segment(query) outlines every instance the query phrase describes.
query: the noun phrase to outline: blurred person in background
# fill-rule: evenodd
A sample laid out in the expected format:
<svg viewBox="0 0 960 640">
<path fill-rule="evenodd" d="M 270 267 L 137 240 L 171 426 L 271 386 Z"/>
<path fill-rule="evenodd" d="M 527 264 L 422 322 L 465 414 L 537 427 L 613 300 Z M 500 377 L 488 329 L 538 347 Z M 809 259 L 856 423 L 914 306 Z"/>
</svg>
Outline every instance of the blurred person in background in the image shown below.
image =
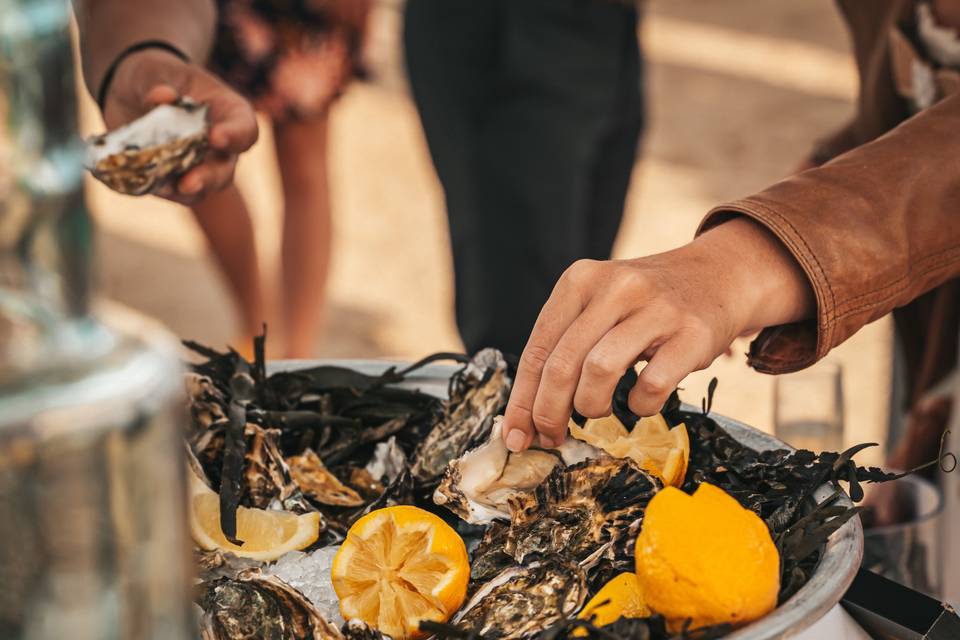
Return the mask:
<svg viewBox="0 0 960 640">
<path fill-rule="evenodd" d="M 191 206 L 229 283 L 240 310 L 244 334 L 235 344 L 248 348 L 264 321 L 275 319 L 264 308 L 279 309 L 280 340 L 285 341 L 285 357 L 298 358 L 313 355 L 324 310 L 331 250 L 331 217 L 327 154 L 329 108 L 359 67 L 362 41 L 370 0 L 218 0 L 218 23 L 209 68 L 248 99 L 273 123 L 275 146 L 281 179 L 284 209 L 281 257 L 281 278 L 276 299 L 270 295 L 271 286 L 264 292 L 251 219 L 244 199 L 235 185 L 210 194 Z"/>
<path fill-rule="evenodd" d="M 643 121 L 640 56 L 637 39 L 637 9 L 629 2 L 610 0 L 408 0 L 405 15 L 405 49 L 410 82 L 434 164 L 445 194 L 454 264 L 457 325 L 468 353 L 489 345 L 518 354 L 555 282 L 569 265 L 580 258 L 608 259 L 620 224 Z"/>
<path fill-rule="evenodd" d="M 251 218 L 244 199 L 232 180 L 235 152 L 213 172 L 208 161 L 182 178 L 170 198 L 189 205 L 206 237 L 239 308 L 242 336 L 233 343 L 246 350 L 264 322 L 278 320 L 285 357 L 306 357 L 313 353 L 323 313 L 331 246 L 331 219 L 327 163 L 328 109 L 357 69 L 370 0 L 221 0 L 190 3 L 182 0 L 166 3 L 114 2 L 76 2 L 86 82 L 99 101 L 108 129 L 137 118 L 157 103 L 185 94 L 211 105 L 211 143 L 217 158 L 218 116 L 244 114 L 243 142 L 252 144 L 257 129 L 248 102 L 272 121 L 284 201 L 281 283 L 276 301 L 270 294 L 275 287 L 264 287 Z M 101 86 L 112 64 L 108 87 Z M 279 308 L 279 319 L 265 310 Z"/>
</svg>

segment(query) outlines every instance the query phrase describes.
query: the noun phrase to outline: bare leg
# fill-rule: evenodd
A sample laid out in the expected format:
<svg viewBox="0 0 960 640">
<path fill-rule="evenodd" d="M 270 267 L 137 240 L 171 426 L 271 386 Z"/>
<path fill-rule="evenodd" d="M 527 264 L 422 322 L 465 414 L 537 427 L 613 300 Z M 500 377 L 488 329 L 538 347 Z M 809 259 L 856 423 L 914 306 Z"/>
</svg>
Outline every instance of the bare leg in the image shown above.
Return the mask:
<svg viewBox="0 0 960 640">
<path fill-rule="evenodd" d="M 283 306 L 288 358 L 307 357 L 313 354 L 323 315 L 331 247 L 331 220 L 327 168 L 327 118 L 325 114 L 313 119 L 284 123 L 276 128 L 275 135 L 278 159 L 282 178 L 285 209 L 282 255 Z"/>
<path fill-rule="evenodd" d="M 263 298 L 259 267 L 252 223 L 245 201 L 235 185 L 231 185 L 222 191 L 209 194 L 200 202 L 192 206 L 193 213 L 207 239 L 239 309 L 244 339 L 259 333 L 264 320 Z M 239 349 L 250 349 L 250 344 L 232 345 Z"/>
</svg>

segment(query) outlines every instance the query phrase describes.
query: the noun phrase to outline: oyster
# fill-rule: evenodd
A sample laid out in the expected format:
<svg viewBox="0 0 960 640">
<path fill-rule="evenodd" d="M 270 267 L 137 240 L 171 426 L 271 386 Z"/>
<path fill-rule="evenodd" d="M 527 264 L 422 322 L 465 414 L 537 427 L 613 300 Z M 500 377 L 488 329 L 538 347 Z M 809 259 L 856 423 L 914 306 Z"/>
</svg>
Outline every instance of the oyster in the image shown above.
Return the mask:
<svg viewBox="0 0 960 640">
<path fill-rule="evenodd" d="M 303 513 L 316 510 L 307 500 L 297 483 L 291 476 L 291 471 L 279 450 L 278 441 L 281 431 L 274 429 L 266 429 L 248 421 L 244 429 L 244 439 L 246 443 L 242 475 L 243 480 L 240 501 L 242 505 L 261 509 L 280 508 L 298 513 Z M 205 430 L 199 431 L 190 447 L 203 472 L 200 477 L 208 478 L 207 484 L 216 491 L 220 485 L 222 464 L 225 445 L 225 425 L 217 423 Z"/>
<path fill-rule="evenodd" d="M 193 553 L 195 564 L 201 577 L 205 580 L 211 580 L 224 577 L 233 578 L 242 571 L 254 568 L 258 568 L 262 565 L 260 561 L 239 557 L 228 551 L 218 549 L 206 550 L 195 547 Z"/>
<path fill-rule="evenodd" d="M 498 416 L 494 421 L 489 440 L 450 463 L 445 475 L 433 497 L 435 503 L 446 507 L 471 524 L 485 524 L 497 519 L 508 520 L 511 515 L 511 500 L 536 488 L 558 465 L 566 466 L 604 455 L 600 449 L 570 437 L 556 449 L 541 449 L 536 441 L 530 449 L 517 453 L 509 452 L 501 437 L 502 417 Z"/>
<path fill-rule="evenodd" d="M 258 508 L 267 508 L 276 507 L 278 502 L 286 510 L 301 513 L 315 510 L 306 500 L 300 488 L 291 476 L 290 469 L 280 453 L 277 443 L 281 432 L 275 429 L 265 429 L 252 423 L 247 423 L 244 432 L 247 444 L 243 474 L 243 503 Z"/>
<path fill-rule="evenodd" d="M 451 378 L 449 399 L 445 402 L 443 415 L 430 431 L 414 452 L 412 470 L 414 477 L 422 483 L 429 483 L 439 478 L 444 472 L 449 462 L 459 457 L 472 446 L 482 441 L 490 430 L 494 416 L 501 412 L 508 398 L 511 384 L 506 361 L 497 349 L 488 348 L 477 352 L 467 365 Z"/>
<path fill-rule="evenodd" d="M 660 481 L 643 470 L 633 460 L 604 457 L 579 463 L 566 468 L 557 468 L 532 492 L 515 497 L 512 501 L 513 512 L 502 550 L 522 564 L 527 557 L 545 553 L 557 553 L 591 567 L 604 557 L 611 558 L 616 554 L 615 544 L 636 535 L 648 502 L 662 486 Z"/>
<path fill-rule="evenodd" d="M 353 489 L 345 485 L 331 472 L 327 469 L 317 454 L 312 449 L 308 448 L 299 455 L 287 457 L 286 461 L 289 466 L 292 478 L 307 497 L 320 504 L 333 506 L 356 507 L 364 504 L 364 499 Z"/>
<path fill-rule="evenodd" d="M 468 594 L 471 595 L 508 566 L 515 564 L 513 558 L 503 550 L 509 528 L 507 524 L 498 521 L 491 524 L 485 531 L 481 540 L 472 554 L 470 581 L 468 587 Z"/>
<path fill-rule="evenodd" d="M 389 484 L 394 481 L 399 474 L 406 468 L 407 464 L 406 456 L 397 442 L 396 436 L 391 436 L 389 440 L 377 444 L 372 457 L 364 468 L 375 480 Z"/>
<path fill-rule="evenodd" d="M 577 612 L 582 606 L 587 593 L 585 572 L 577 564 L 557 555 L 547 555 L 522 566 L 513 566 L 506 568 L 479 589 L 454 619 L 454 623 L 461 628 L 485 636 L 489 633 L 495 637 L 520 638 L 538 633 L 555 623 Z"/>
<path fill-rule="evenodd" d="M 204 612 L 201 624 L 201 637 L 205 640 L 245 640 L 249 638 L 257 638 L 261 640 L 286 640 L 292 638 L 307 640 L 340 640 L 344 637 L 339 630 L 320 616 L 314 606 L 300 593 L 281 580 L 273 576 L 262 576 L 258 568 L 241 572 L 235 579 L 223 578 L 202 583 L 195 600 Z"/>
<path fill-rule="evenodd" d="M 86 166 L 94 176 L 114 190 L 129 195 L 141 195 L 154 192 L 201 162 L 208 146 L 207 106 L 184 97 L 171 104 L 159 105 L 137 120 L 107 133 L 90 138 L 87 142 Z"/>
<path fill-rule="evenodd" d="M 188 372 L 185 376 L 185 385 L 189 401 L 189 407 L 194 428 L 201 434 L 212 428 L 215 424 L 226 424 L 228 420 L 225 409 L 229 402 L 208 376 Z"/>
</svg>

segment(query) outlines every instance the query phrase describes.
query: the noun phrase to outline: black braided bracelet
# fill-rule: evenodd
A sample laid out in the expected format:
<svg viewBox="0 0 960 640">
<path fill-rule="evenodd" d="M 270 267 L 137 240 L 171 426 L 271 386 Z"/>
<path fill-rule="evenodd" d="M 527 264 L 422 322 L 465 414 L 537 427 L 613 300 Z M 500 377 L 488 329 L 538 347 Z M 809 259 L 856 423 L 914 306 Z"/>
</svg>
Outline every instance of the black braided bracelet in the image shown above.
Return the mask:
<svg viewBox="0 0 960 640">
<path fill-rule="evenodd" d="M 146 40 L 132 44 L 119 53 L 107 69 L 101 81 L 97 95 L 97 103 L 102 113 L 104 109 L 107 93 L 116 71 L 121 63 L 129 56 L 137 52 L 147 49 L 160 49 L 171 53 L 185 62 L 189 62 L 189 58 L 182 50 L 166 41 L 158 40 Z"/>
</svg>

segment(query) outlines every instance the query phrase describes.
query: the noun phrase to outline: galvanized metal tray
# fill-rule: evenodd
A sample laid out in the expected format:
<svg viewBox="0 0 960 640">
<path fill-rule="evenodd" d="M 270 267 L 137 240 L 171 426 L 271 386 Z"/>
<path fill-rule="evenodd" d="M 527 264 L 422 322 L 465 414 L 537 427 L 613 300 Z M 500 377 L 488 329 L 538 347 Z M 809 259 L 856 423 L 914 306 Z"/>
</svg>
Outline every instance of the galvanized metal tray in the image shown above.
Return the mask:
<svg viewBox="0 0 960 640">
<path fill-rule="evenodd" d="M 853 580 L 860 565 L 863 552 L 863 530 L 858 516 L 846 523 L 830 537 L 820 561 L 809 581 L 789 600 L 766 616 L 726 636 L 727 640 L 766 640 L 785 639 L 795 636 L 821 618 L 838 603 Z M 335 360 L 313 360 L 277 361 L 270 363 L 270 371 L 290 370 L 323 364 L 346 366 L 375 376 L 390 366 L 401 368 L 409 363 L 396 361 L 339 359 Z M 739 442 L 759 451 L 781 448 L 794 449 L 772 436 L 738 421 L 718 415 L 711 416 Z M 452 365 L 434 364 L 425 367 L 409 377 L 401 386 L 413 388 L 441 397 L 446 397 L 449 378 L 458 367 Z M 823 500 L 832 493 L 836 487 L 825 483 L 814 494 L 814 499 Z M 848 497 L 844 493 L 840 499 L 840 505 L 853 506 Z M 696 407 L 684 405 L 685 410 L 696 411 Z"/>
</svg>

